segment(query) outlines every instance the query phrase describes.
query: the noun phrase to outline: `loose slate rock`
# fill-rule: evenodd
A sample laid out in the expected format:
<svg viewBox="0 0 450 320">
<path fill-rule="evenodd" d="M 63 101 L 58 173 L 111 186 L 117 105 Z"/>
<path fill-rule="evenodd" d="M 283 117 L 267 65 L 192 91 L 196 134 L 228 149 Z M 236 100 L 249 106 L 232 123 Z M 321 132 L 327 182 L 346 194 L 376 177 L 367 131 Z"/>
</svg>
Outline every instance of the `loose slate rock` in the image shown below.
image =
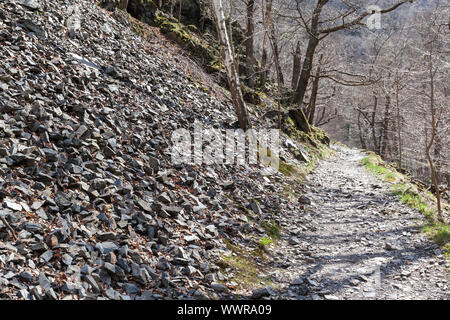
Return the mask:
<svg viewBox="0 0 450 320">
<path fill-rule="evenodd" d="M 266 286 L 266 287 L 254 290 L 252 294 L 252 298 L 255 299 L 259 299 L 266 296 L 270 296 L 274 294 L 274 293 L 270 287 Z"/>
<path fill-rule="evenodd" d="M 20 4 L 27 8 L 32 10 L 36 10 L 40 8 L 40 5 L 38 1 L 36 0 L 20 0 L 19 3 Z"/>
<path fill-rule="evenodd" d="M 119 248 L 115 243 L 111 242 L 101 242 L 103 243 L 98 243 L 96 244 L 96 248 L 98 249 L 101 254 L 107 254 L 115 251 Z"/>
<path fill-rule="evenodd" d="M 222 284 L 215 282 L 214 282 L 210 284 L 211 288 L 218 292 L 223 293 L 227 293 L 229 292 L 229 288 Z"/>
</svg>

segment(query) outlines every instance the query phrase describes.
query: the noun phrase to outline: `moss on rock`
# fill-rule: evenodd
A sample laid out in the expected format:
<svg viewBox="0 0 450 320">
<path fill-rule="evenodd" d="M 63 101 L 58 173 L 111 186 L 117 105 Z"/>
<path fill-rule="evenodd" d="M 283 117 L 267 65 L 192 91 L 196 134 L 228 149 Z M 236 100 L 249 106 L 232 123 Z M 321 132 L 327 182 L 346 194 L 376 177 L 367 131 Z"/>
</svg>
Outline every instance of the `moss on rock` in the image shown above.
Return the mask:
<svg viewBox="0 0 450 320">
<path fill-rule="evenodd" d="M 257 105 L 261 104 L 261 98 L 260 93 L 259 93 L 255 90 L 243 84 L 242 83 L 241 88 L 243 95 L 243 97 L 245 101 L 252 104 Z"/>
<path fill-rule="evenodd" d="M 158 10 L 155 17 L 155 24 L 160 28 L 161 32 L 167 36 L 170 39 L 187 48 L 191 52 L 193 56 L 202 58 L 205 65 L 217 70 L 221 70 L 221 66 L 218 62 L 220 58 L 218 49 L 214 47 L 200 35 L 197 27 L 193 25 L 189 25 L 187 26 L 181 23 L 175 18 L 168 15 Z"/>
</svg>

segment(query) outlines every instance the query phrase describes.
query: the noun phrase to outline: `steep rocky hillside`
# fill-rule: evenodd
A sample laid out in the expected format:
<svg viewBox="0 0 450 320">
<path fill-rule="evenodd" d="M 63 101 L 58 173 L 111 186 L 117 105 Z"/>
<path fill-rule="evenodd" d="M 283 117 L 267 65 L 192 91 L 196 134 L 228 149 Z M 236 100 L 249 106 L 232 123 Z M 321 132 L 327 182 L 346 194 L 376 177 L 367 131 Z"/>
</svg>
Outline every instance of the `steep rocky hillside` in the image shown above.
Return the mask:
<svg viewBox="0 0 450 320">
<path fill-rule="evenodd" d="M 301 184 L 291 187 L 290 180 L 299 179 L 317 158 L 329 150 L 312 135 L 308 136 L 291 128 L 292 138 L 282 135 L 281 172 L 271 176 L 262 176 L 260 167 L 173 165 L 170 158 L 171 135 L 178 127 L 193 130 L 194 119 L 209 127 L 233 128 L 236 119 L 227 91 L 215 83 L 213 78 L 183 54 L 182 48 L 162 35 L 159 28 L 147 26 L 123 12 L 109 12 L 88 0 L 1 0 L 0 8 L 0 299 L 111 299 L 206 298 L 233 297 L 235 288 L 243 295 L 249 294 L 243 282 L 260 284 L 261 278 L 253 273 L 244 279 L 234 279 L 242 270 L 234 257 L 241 258 L 249 267 L 265 257 L 259 241 L 280 232 L 276 214 L 302 209 L 297 199 L 301 192 Z M 254 107 L 250 112 L 255 126 L 271 127 L 276 122 L 262 115 L 272 107 L 269 98 L 264 106 Z"/>
</svg>

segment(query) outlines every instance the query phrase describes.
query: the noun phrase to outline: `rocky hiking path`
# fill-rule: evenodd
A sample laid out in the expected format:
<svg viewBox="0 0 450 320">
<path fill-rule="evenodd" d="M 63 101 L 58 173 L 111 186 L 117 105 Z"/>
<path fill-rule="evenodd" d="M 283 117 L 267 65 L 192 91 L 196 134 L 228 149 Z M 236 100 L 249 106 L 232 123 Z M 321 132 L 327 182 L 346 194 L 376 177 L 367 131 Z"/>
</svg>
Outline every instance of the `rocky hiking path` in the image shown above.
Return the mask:
<svg viewBox="0 0 450 320">
<path fill-rule="evenodd" d="M 310 164 L 315 160 L 312 155 L 325 152 L 319 145 L 323 135 L 315 129 L 314 138 L 289 129 L 303 141 L 292 141 L 281 134 L 280 153 L 286 174 L 265 177 L 260 166 L 241 167 L 224 165 L 210 166 L 174 165 L 169 152 L 172 134 L 181 127 L 193 133 L 195 120 L 199 120 L 207 128 L 231 128 L 236 121 L 232 104 L 212 75 L 204 73 L 191 59 L 184 56 L 185 48 L 169 41 L 158 28 L 145 26 L 122 11 L 107 12 L 91 0 L 56 1 L 50 0 L 0 0 L 0 299 L 52 300 L 74 300 L 227 299 L 241 293 L 247 299 L 250 292 L 235 292 L 239 274 L 222 274 L 247 266 L 251 284 L 259 272 L 273 279 L 273 289 L 254 288 L 253 297 L 305 299 L 320 298 L 448 298 L 444 256 L 418 230 L 422 217 L 384 193 L 388 186 L 379 182 L 359 165 L 360 152 L 341 149 L 334 158 L 322 162 L 312 174 L 306 196 L 313 202 L 305 210 L 295 201 L 284 198 L 284 192 L 303 189 L 303 185 L 291 182 L 294 165 L 307 161 L 301 151 L 310 143 Z M 285 233 L 274 249 L 271 258 L 248 267 L 245 259 L 223 263 L 226 254 L 239 256 L 233 250 L 260 252 L 258 241 L 269 235 L 278 220 Z M 259 106 L 249 113 L 255 128 L 270 128 L 274 123 Z M 372 272 L 379 265 L 380 273 Z"/>
<path fill-rule="evenodd" d="M 296 299 L 448 299 L 450 295 L 450 285 L 445 257 L 436 245 L 420 232 L 423 218 L 421 214 L 400 203 L 394 195 L 388 193 L 389 185 L 379 180 L 364 168 L 359 161 L 366 155 L 360 151 L 333 146 L 337 152 L 335 156 L 322 162 L 310 175 L 307 196 L 311 201 L 303 215 L 281 216 L 281 226 L 285 232 L 274 251 L 273 265 L 281 267 L 277 281 L 283 289 L 277 292 L 266 288 L 254 291 L 254 297 L 267 296 Z"/>
</svg>

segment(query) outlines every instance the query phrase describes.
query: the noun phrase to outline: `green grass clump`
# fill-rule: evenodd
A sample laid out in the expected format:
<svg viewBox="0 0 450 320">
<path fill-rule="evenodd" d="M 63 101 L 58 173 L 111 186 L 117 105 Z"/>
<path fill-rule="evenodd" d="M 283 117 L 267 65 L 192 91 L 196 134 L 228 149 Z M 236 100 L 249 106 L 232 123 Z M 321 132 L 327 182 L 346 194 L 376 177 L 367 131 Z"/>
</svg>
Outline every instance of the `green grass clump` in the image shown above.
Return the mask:
<svg viewBox="0 0 450 320">
<path fill-rule="evenodd" d="M 450 228 L 448 224 L 437 222 L 435 218 L 437 210 L 436 205 L 436 200 L 433 194 L 424 190 L 420 190 L 418 186 L 410 182 L 408 178 L 396 171 L 396 169 L 387 165 L 379 156 L 369 152 L 369 155 L 361 160 L 362 164 L 371 172 L 383 180 L 392 183 L 391 188 L 391 192 L 399 197 L 401 202 L 418 211 L 426 217 L 427 222 L 423 230 L 435 243 L 439 244 L 447 256 L 450 260 Z"/>
<path fill-rule="evenodd" d="M 240 289 L 251 289 L 257 286 L 274 286 L 274 282 L 268 278 L 259 276 L 263 272 L 262 268 L 256 262 L 256 257 L 260 255 L 260 249 L 249 251 L 232 244 L 227 240 L 223 239 L 228 249 L 232 251 L 233 255 L 222 255 L 221 260 L 218 264 L 222 269 L 232 268 L 234 276 L 234 281 L 237 282 Z"/>
<path fill-rule="evenodd" d="M 260 241 L 260 245 L 265 246 L 273 243 L 273 240 L 270 238 L 266 237 L 262 237 Z"/>
<path fill-rule="evenodd" d="M 369 154 L 369 155 L 361 160 L 362 164 L 370 171 L 376 175 L 382 178 L 384 181 L 393 182 L 400 180 L 402 180 L 402 175 L 397 172 L 395 168 L 387 166 L 383 160 L 377 155 L 373 154 Z"/>
<path fill-rule="evenodd" d="M 306 168 L 308 173 L 309 172 L 315 167 L 315 162 L 314 160 L 310 160 L 307 165 Z"/>
<path fill-rule="evenodd" d="M 427 217 L 432 217 L 434 213 L 433 209 L 430 205 L 426 203 L 422 196 L 410 193 L 405 193 L 403 194 L 402 194 L 400 199 L 403 203 L 408 205 L 413 208 L 416 209 Z"/>
<path fill-rule="evenodd" d="M 280 159 L 279 162 L 279 169 L 278 169 L 283 175 L 290 176 L 295 175 L 298 171 L 295 167 L 295 166 L 288 164 Z"/>
<path fill-rule="evenodd" d="M 436 223 L 433 225 L 427 225 L 423 227 L 423 231 L 429 235 L 437 244 L 441 245 L 450 249 L 450 226 L 442 223 Z"/>
<path fill-rule="evenodd" d="M 272 239 L 276 240 L 280 239 L 280 227 L 273 221 L 263 221 L 261 224 L 261 226 Z"/>
<path fill-rule="evenodd" d="M 426 199 L 430 199 L 430 194 L 427 195 L 419 190 L 416 186 L 410 183 L 398 183 L 392 185 L 391 188 L 392 193 L 398 196 L 401 202 L 417 210 L 424 215 L 428 219 L 432 221 L 435 213 L 435 209 L 432 202 Z"/>
</svg>

